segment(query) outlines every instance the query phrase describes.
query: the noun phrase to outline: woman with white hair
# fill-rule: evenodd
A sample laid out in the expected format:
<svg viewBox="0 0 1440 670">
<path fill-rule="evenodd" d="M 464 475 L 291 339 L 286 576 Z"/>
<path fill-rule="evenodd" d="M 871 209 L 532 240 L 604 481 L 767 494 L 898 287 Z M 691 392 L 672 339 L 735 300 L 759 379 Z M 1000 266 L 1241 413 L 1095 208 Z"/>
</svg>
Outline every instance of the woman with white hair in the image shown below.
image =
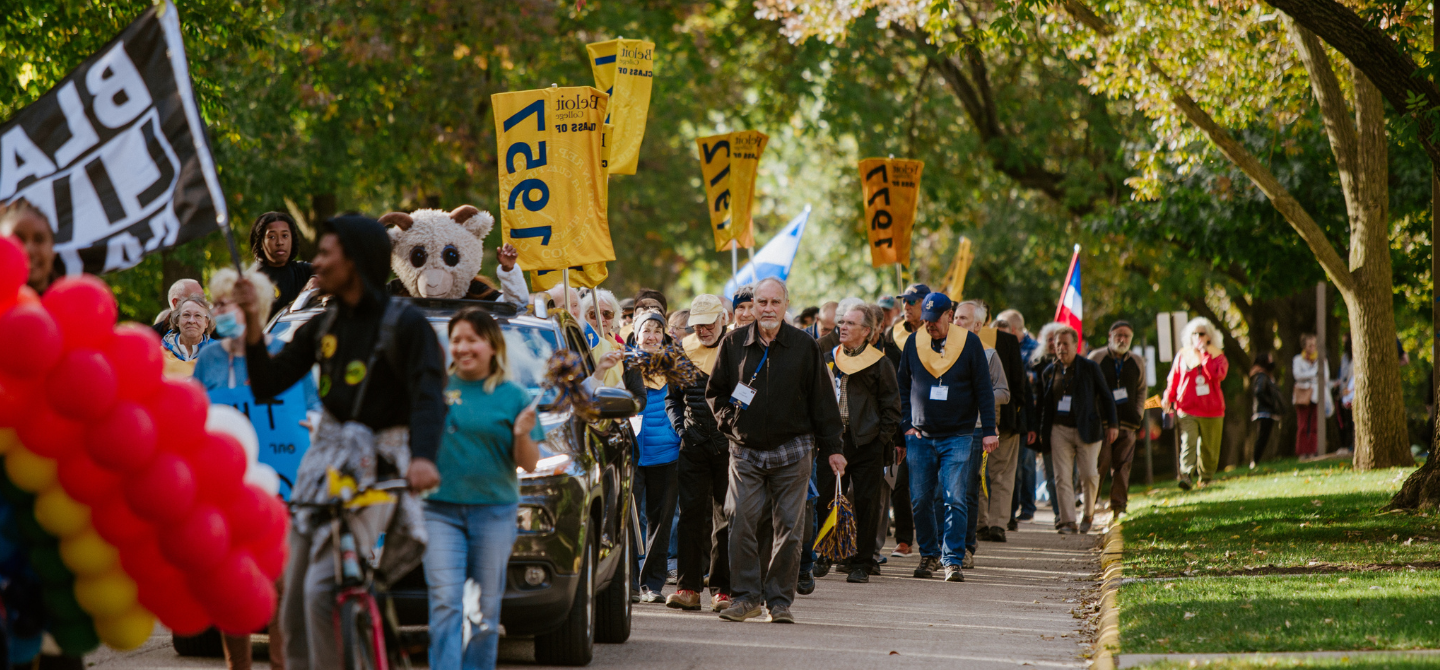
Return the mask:
<svg viewBox="0 0 1440 670">
<path fill-rule="evenodd" d="M 201 297 L 185 297 L 177 304 L 168 317 L 170 330 L 161 340 L 165 377 L 174 379 L 192 376 L 199 355 L 212 341 L 210 336 L 215 326 L 210 308 Z"/>
<path fill-rule="evenodd" d="M 612 292 L 601 288 L 581 293 L 582 309 L 587 323 L 599 333 L 600 329 L 598 324 L 603 322 L 605 336 L 623 343 L 623 339 L 618 337 L 622 312 L 619 302 Z M 596 313 L 595 295 L 598 295 L 601 313 L 599 320 Z"/>
<path fill-rule="evenodd" d="M 1184 346 L 1177 354 L 1168 377 L 1162 405 L 1165 412 L 1177 412 L 1182 439 L 1179 487 L 1188 491 L 1193 483 L 1203 488 L 1215 475 L 1220 454 L 1225 406 L 1221 385 L 1228 372 L 1228 362 L 1222 352 L 1222 337 L 1208 319 L 1197 317 L 1189 322 L 1182 332 L 1181 341 Z"/>
</svg>

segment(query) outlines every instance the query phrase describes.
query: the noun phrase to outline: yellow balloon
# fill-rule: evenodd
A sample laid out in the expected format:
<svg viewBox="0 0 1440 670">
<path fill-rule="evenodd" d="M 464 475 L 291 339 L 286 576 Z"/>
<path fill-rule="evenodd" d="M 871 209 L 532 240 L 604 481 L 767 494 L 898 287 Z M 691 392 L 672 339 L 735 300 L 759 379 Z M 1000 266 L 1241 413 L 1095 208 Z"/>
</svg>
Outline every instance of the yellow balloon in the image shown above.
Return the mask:
<svg viewBox="0 0 1440 670">
<path fill-rule="evenodd" d="M 38 456 L 25 449 L 23 445 L 17 443 L 11 446 L 5 458 L 5 469 L 10 479 L 18 488 L 31 493 L 38 493 L 51 487 L 56 481 L 57 466 L 54 460 Z"/>
<path fill-rule="evenodd" d="M 155 628 L 155 616 L 138 605 L 116 616 L 95 620 L 95 628 L 102 642 L 114 649 L 121 651 L 128 651 L 139 647 L 150 637 Z"/>
<path fill-rule="evenodd" d="M 61 486 L 53 486 L 36 497 L 34 514 L 38 523 L 51 535 L 61 538 L 69 538 L 91 529 L 90 508 L 75 501 L 66 494 Z"/>
<path fill-rule="evenodd" d="M 17 434 L 15 430 L 11 428 L 0 429 L 0 453 L 4 453 L 8 452 L 14 447 L 18 446 L 19 442 Z"/>
<path fill-rule="evenodd" d="M 117 566 L 104 574 L 77 578 L 74 589 L 76 598 L 81 607 L 96 620 L 97 626 L 101 619 L 119 616 L 137 607 L 137 585 Z"/>
<path fill-rule="evenodd" d="M 107 572 L 116 565 L 118 558 L 118 551 L 102 539 L 92 527 L 85 531 L 61 541 L 59 550 L 63 563 L 78 577 L 98 575 Z"/>
</svg>

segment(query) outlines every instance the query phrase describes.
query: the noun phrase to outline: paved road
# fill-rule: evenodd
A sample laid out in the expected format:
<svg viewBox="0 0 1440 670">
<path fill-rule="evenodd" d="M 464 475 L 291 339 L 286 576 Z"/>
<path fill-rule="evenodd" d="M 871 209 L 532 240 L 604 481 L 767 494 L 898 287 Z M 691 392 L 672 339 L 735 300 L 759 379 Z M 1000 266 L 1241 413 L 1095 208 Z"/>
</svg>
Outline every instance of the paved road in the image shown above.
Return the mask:
<svg viewBox="0 0 1440 670">
<path fill-rule="evenodd" d="M 974 570 L 967 571 L 964 584 L 910 578 L 917 559 L 893 558 L 869 584 L 853 585 L 834 573 L 821 579 L 813 595 L 800 597 L 792 609 L 799 625 L 790 626 L 751 621 L 740 624 L 724 622 L 708 611 L 682 612 L 655 605 L 636 605 L 632 638 L 622 645 L 597 645 L 592 668 L 660 669 L 710 668 L 739 661 L 742 667 L 843 669 L 866 668 L 954 667 L 971 669 L 1012 668 L 1022 665 L 1057 668 L 1086 667 L 1082 654 L 1089 643 L 1070 611 L 1093 592 L 1098 565 L 1098 536 L 1060 536 L 1053 531 L 1049 515 L 1044 509 L 1034 522 L 1023 523 L 1006 544 L 983 543 Z M 103 651 L 88 660 L 96 668 L 223 668 L 223 661 L 177 657 L 165 632 L 160 629 L 143 648 L 122 655 Z M 524 639 L 505 639 L 501 646 L 501 665 L 533 665 L 533 645 Z"/>
</svg>

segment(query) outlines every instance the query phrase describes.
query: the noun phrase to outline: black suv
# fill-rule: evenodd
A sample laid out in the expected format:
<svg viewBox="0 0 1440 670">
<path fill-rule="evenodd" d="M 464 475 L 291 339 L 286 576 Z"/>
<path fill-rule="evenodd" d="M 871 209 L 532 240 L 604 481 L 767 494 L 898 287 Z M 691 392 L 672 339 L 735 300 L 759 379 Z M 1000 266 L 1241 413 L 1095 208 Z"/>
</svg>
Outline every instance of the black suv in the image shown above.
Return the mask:
<svg viewBox="0 0 1440 670">
<path fill-rule="evenodd" d="M 557 348 L 577 352 L 590 373 L 594 367 L 582 329 L 568 314 L 543 319 L 524 314 L 509 303 L 462 300 L 407 299 L 424 313 L 437 332 L 448 361 L 448 320 L 463 307 L 479 307 L 496 318 L 505 336 L 511 379 L 541 399 L 539 418 L 547 437 L 540 443 L 541 457 L 534 473 L 520 472 L 519 528 L 509 565 L 501 621 L 506 636 L 533 636 L 537 663 L 582 666 L 591 661 L 594 642 L 619 643 L 628 640 L 631 625 L 632 489 L 635 437 L 629 419 L 637 413 L 636 401 L 624 389 L 600 388 L 595 395 L 599 418 L 590 422 L 570 411 L 556 412 L 541 395 L 546 363 Z M 402 627 L 428 623 L 427 591 L 422 566 L 396 583 L 389 593 Z M 287 342 L 301 325 L 321 312 L 323 305 L 303 294 L 294 304 L 304 307 L 285 312 L 274 319 L 267 332 Z M 176 638 L 176 651 L 203 653 L 199 638 Z M 219 640 L 203 646 L 218 652 Z"/>
</svg>

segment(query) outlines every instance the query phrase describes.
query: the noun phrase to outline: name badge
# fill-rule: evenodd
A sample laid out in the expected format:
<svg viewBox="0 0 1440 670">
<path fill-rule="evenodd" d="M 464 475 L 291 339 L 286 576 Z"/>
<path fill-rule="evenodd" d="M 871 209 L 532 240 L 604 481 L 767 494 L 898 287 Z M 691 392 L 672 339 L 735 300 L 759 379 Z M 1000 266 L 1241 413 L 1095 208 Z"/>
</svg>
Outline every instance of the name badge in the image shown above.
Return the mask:
<svg viewBox="0 0 1440 670">
<path fill-rule="evenodd" d="M 732 393 L 731 400 L 743 409 L 748 407 L 755 397 L 757 393 L 755 389 L 743 383 L 737 383 L 736 387 Z"/>
<path fill-rule="evenodd" d="M 932 400 L 945 401 L 948 399 L 948 387 L 941 385 L 931 386 L 929 398 Z"/>
<path fill-rule="evenodd" d="M 1210 394 L 1210 389 L 1207 383 L 1202 379 L 1197 378 L 1196 391 L 1196 396 L 1204 396 Z"/>
<path fill-rule="evenodd" d="M 1057 405 L 1057 411 L 1060 413 L 1070 413 L 1072 400 L 1071 395 L 1064 395 L 1059 401 Z"/>
<path fill-rule="evenodd" d="M 1122 402 L 1128 400 L 1128 393 L 1127 389 L 1122 387 L 1113 390 L 1112 393 L 1113 397 L 1116 402 Z"/>
</svg>

